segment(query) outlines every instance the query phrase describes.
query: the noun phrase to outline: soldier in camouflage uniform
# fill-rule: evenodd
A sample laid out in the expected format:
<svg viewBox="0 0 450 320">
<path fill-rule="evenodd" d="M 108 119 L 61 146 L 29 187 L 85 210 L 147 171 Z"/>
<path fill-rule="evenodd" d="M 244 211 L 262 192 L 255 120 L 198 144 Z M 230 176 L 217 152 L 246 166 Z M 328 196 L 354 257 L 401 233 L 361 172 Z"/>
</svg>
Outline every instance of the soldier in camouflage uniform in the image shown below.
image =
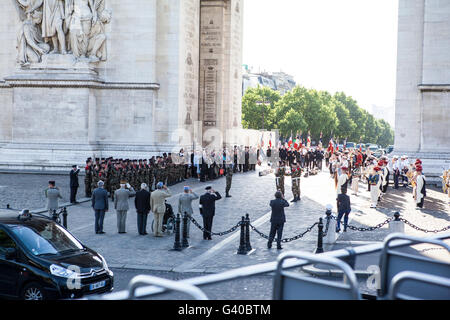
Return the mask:
<svg viewBox="0 0 450 320">
<path fill-rule="evenodd" d="M 292 167 L 290 177 L 291 175 L 292 183 L 292 191 L 294 198 L 291 202 L 295 202 L 300 201 L 300 180 L 302 172 L 301 168 L 299 163 L 294 163 Z"/>
<path fill-rule="evenodd" d="M 111 171 L 110 177 L 111 193 L 111 198 L 114 202 L 114 197 L 115 191 L 119 189 L 120 187 L 120 179 L 121 171 L 120 167 L 118 163 L 116 163 L 115 162 L 114 167 Z"/>
<path fill-rule="evenodd" d="M 99 174 L 99 167 L 97 166 L 95 166 L 92 170 L 91 186 L 91 190 L 95 190 L 95 187 L 96 189 L 98 185 L 98 181 L 100 181 Z"/>
<path fill-rule="evenodd" d="M 85 173 L 84 183 L 85 185 L 85 196 L 89 199 L 92 195 L 91 183 L 92 179 L 92 163 L 89 158 L 86 162 Z"/>
<path fill-rule="evenodd" d="M 284 179 L 286 172 L 285 165 L 283 161 L 280 161 L 279 166 L 275 173 L 276 179 L 276 186 L 277 190 L 281 191 L 284 197 L 285 192 Z"/>
<path fill-rule="evenodd" d="M 147 182 L 150 192 L 153 191 L 153 188 L 155 176 L 155 169 L 154 160 L 153 162 L 151 158 L 150 164 L 149 162 L 148 174 L 149 178 L 148 183 Z"/>
</svg>

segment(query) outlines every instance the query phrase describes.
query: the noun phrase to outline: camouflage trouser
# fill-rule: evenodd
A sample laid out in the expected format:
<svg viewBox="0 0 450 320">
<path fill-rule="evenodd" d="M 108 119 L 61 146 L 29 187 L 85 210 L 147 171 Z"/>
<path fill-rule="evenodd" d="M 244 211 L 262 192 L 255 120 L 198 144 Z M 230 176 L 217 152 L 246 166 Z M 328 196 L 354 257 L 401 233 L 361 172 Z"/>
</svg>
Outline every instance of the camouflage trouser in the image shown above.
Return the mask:
<svg viewBox="0 0 450 320">
<path fill-rule="evenodd" d="M 91 178 L 87 178 L 84 180 L 85 188 L 85 193 L 86 197 L 90 198 L 92 195 L 91 182 Z"/>
<path fill-rule="evenodd" d="M 155 178 L 153 173 L 152 171 L 149 175 L 148 184 L 150 190 L 153 190 L 154 178 Z"/>
<path fill-rule="evenodd" d="M 226 193 L 228 194 L 231 188 L 232 180 L 232 176 L 226 176 Z"/>
<path fill-rule="evenodd" d="M 298 177 L 294 178 L 292 178 L 292 192 L 294 197 L 296 198 L 300 198 L 300 178 Z"/>
<path fill-rule="evenodd" d="M 284 177 L 276 177 L 276 186 L 277 190 L 280 190 L 284 196 L 285 193 L 284 180 Z"/>
</svg>

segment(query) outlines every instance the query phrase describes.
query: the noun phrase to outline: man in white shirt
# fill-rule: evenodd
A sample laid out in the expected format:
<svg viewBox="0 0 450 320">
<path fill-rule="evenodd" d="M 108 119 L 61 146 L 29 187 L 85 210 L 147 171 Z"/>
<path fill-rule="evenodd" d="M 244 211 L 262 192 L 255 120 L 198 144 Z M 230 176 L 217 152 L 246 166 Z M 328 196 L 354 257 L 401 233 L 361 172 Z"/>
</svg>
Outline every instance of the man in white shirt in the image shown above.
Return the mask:
<svg viewBox="0 0 450 320">
<path fill-rule="evenodd" d="M 344 166 L 340 168 L 342 171 L 338 178 L 337 191 L 337 195 L 338 195 L 342 193 L 342 187 L 344 186 L 345 189 L 347 189 L 348 179 L 348 173 L 347 175 L 348 168 Z"/>
<path fill-rule="evenodd" d="M 414 199 L 415 197 L 417 209 L 421 209 L 423 208 L 424 200 L 426 196 L 426 182 L 425 177 L 422 173 L 423 169 L 421 165 L 417 165 L 416 168 L 416 174 L 417 172 L 416 181 L 416 185 Z"/>
<path fill-rule="evenodd" d="M 403 156 L 401 160 L 402 181 L 404 187 L 407 187 L 409 183 L 409 181 L 407 175 L 406 175 L 410 169 L 410 164 L 407 156 Z"/>
<path fill-rule="evenodd" d="M 398 185 L 401 169 L 400 161 L 398 161 L 398 157 L 396 156 L 394 156 L 392 162 L 392 167 L 394 178 L 394 189 L 398 189 L 399 188 Z"/>
</svg>

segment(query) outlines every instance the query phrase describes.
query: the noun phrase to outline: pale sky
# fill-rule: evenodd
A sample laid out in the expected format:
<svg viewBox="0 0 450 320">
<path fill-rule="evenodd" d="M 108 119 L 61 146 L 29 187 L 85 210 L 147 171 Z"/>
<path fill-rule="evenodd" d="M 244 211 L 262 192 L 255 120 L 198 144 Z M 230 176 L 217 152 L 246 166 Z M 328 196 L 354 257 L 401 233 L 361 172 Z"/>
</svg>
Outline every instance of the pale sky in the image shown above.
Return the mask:
<svg viewBox="0 0 450 320">
<path fill-rule="evenodd" d="M 297 83 L 305 87 L 333 92 L 342 91 L 356 99 L 361 107 L 368 109 L 375 105 L 394 108 L 395 102 L 398 16 L 398 0 L 244 0 L 244 64 L 248 64 L 256 73 L 260 70 L 273 71 L 283 71 L 294 76 Z"/>
</svg>

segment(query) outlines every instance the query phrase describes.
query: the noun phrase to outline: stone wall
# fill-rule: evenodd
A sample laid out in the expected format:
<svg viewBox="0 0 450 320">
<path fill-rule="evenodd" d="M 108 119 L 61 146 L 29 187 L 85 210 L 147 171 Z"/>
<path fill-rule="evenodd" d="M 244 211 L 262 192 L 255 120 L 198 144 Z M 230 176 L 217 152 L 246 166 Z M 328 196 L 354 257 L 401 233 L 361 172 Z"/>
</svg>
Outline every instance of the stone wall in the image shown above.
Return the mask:
<svg viewBox="0 0 450 320">
<path fill-rule="evenodd" d="M 397 81 L 396 119 L 395 154 L 406 154 L 413 158 L 419 157 L 423 160 L 424 173 L 433 181 L 438 181 L 444 169 L 450 168 L 450 100 L 449 96 L 450 84 L 450 2 L 438 0 L 399 0 L 399 25 Z"/>
</svg>

